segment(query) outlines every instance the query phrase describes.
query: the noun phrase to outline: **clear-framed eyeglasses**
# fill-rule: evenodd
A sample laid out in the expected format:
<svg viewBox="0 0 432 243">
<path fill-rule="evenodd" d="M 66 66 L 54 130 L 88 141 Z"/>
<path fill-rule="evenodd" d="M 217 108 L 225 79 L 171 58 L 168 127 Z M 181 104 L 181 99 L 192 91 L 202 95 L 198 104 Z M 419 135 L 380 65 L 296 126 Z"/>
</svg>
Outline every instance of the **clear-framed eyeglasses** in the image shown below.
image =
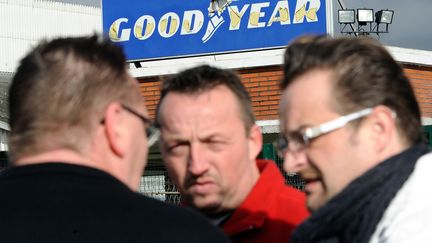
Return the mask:
<svg viewBox="0 0 432 243">
<path fill-rule="evenodd" d="M 329 133 L 343 127 L 350 122 L 359 119 L 368 115 L 373 111 L 373 108 L 366 108 L 340 117 L 311 128 L 307 128 L 301 131 L 293 131 L 286 135 L 280 135 L 277 139 L 273 144 L 277 148 L 278 154 L 282 159 L 287 152 L 295 153 L 304 149 L 308 147 L 311 141 L 312 140 L 321 136 Z"/>
</svg>

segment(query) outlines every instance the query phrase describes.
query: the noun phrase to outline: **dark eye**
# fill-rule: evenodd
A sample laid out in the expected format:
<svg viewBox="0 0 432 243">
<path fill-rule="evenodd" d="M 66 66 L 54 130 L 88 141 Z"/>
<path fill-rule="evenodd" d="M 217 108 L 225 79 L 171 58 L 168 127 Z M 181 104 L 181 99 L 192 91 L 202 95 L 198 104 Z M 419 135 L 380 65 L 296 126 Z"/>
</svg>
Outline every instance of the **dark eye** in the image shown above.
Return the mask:
<svg viewBox="0 0 432 243">
<path fill-rule="evenodd" d="M 167 150 L 170 154 L 175 155 L 180 155 L 187 151 L 187 150 L 189 143 L 187 142 L 180 142 L 176 143 L 173 143 L 175 144 L 168 145 Z"/>
<path fill-rule="evenodd" d="M 224 147 L 225 143 L 223 141 L 215 140 L 208 140 L 210 141 L 206 141 L 207 146 L 210 150 L 214 151 L 218 152 L 216 151 L 221 151 Z"/>
<path fill-rule="evenodd" d="M 297 132 L 292 132 L 288 135 L 287 139 L 287 143 L 295 149 L 300 149 L 306 146 L 304 138 L 302 132 L 296 131 Z"/>
<path fill-rule="evenodd" d="M 287 148 L 288 144 L 287 138 L 285 136 L 281 135 L 279 135 L 279 136 L 274 143 L 274 146 L 279 150 L 283 150 Z"/>
</svg>

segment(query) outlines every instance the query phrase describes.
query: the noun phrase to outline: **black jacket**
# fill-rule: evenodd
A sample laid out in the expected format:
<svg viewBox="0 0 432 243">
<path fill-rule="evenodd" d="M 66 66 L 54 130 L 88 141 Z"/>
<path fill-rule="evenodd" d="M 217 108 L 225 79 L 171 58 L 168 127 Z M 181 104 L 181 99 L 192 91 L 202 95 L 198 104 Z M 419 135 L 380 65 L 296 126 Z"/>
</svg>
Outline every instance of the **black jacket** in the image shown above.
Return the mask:
<svg viewBox="0 0 432 243">
<path fill-rule="evenodd" d="M 105 243 L 114 242 L 212 242 L 227 242 L 227 239 L 220 230 L 214 227 L 205 219 L 193 212 L 163 203 L 149 198 L 132 191 L 126 186 L 110 175 L 96 169 L 81 166 L 59 163 L 48 163 L 36 165 L 13 167 L 0 173 L 0 242 L 4 243 L 21 242 L 29 243 L 36 242 L 46 243 L 53 242 L 59 243 L 76 242 L 101 242 Z"/>
</svg>

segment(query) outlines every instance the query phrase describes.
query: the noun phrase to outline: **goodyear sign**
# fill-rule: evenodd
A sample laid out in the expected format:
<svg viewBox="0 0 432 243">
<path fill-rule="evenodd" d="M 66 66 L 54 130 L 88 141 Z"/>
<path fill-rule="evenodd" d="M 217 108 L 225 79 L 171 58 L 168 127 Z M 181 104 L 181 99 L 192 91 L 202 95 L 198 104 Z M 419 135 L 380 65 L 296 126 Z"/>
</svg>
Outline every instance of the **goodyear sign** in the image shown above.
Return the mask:
<svg viewBox="0 0 432 243">
<path fill-rule="evenodd" d="M 299 35 L 307 33 L 323 34 L 327 33 L 326 24 L 326 2 L 331 0 L 214 0 L 194 0 L 190 1 L 168 0 L 122 0 L 103 0 L 102 4 L 104 33 L 112 40 L 123 47 L 129 60 L 157 59 L 171 57 L 199 55 L 250 50 L 257 50 L 281 47 L 285 46 L 290 40 Z"/>
</svg>

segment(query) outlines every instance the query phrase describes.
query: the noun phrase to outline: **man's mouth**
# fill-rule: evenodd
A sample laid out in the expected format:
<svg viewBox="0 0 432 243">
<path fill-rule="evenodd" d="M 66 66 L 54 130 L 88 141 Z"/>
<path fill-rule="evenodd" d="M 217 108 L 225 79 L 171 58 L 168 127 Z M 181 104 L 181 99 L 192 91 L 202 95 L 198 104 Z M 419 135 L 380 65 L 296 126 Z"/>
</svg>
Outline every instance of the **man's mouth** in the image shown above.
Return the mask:
<svg viewBox="0 0 432 243">
<path fill-rule="evenodd" d="M 192 192 L 196 194 L 207 194 L 214 188 L 215 184 L 211 181 L 197 181 L 191 184 L 190 183 L 189 190 Z"/>
<path fill-rule="evenodd" d="M 315 178 L 306 178 L 302 179 L 305 181 L 305 190 L 306 194 L 310 194 L 311 192 L 315 190 L 315 189 L 321 182 L 321 178 L 317 178 L 319 177 Z"/>
</svg>

